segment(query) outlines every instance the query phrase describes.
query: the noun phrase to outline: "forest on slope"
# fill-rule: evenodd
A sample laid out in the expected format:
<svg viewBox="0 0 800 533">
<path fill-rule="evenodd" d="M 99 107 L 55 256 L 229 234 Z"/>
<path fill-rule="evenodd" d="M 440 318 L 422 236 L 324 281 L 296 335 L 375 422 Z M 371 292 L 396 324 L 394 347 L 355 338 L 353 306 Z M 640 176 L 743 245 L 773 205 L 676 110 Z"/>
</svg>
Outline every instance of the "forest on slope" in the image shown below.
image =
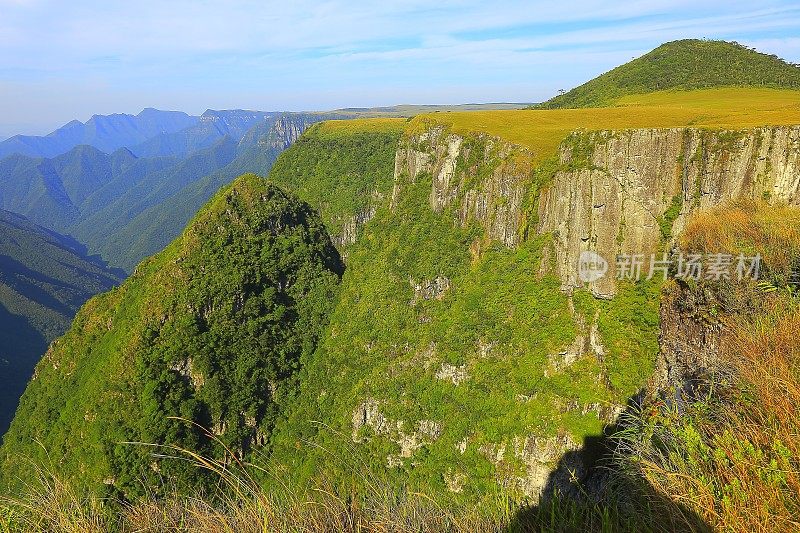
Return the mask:
<svg viewBox="0 0 800 533">
<path fill-rule="evenodd" d="M 762 87 L 784 89 L 800 89 L 800 66 L 791 64 L 773 55 L 767 55 L 734 42 L 688 39 L 666 43 L 644 55 L 595 78 L 584 84 L 551 99 L 537 107 L 545 109 L 570 108 L 585 108 L 612 105 L 615 100 L 623 96 L 670 90 L 687 90 L 728 87 Z"/>
</svg>

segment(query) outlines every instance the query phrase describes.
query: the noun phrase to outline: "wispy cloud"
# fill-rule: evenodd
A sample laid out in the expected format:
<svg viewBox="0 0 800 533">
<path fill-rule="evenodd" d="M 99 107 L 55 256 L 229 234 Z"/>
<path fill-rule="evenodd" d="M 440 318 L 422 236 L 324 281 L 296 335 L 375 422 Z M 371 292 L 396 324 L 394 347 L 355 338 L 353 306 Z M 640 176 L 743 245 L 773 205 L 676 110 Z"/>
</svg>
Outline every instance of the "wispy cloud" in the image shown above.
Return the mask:
<svg viewBox="0 0 800 533">
<path fill-rule="evenodd" d="M 392 2 L 316 1 L 176 1 L 104 2 L 37 0 L 0 0 L 0 122 L 50 127 L 70 118 L 85 118 L 93 112 L 130 111 L 149 105 L 199 112 L 208 107 L 245 107 L 305 109 L 406 102 L 535 101 L 578 83 L 669 40 L 688 37 L 735 39 L 795 61 L 800 60 L 800 7 L 793 1 L 767 0 L 756 5 L 750 1 L 644 0 L 611 3 L 598 0 L 578 0 L 574 2 L 445 0 L 401 0 Z"/>
</svg>

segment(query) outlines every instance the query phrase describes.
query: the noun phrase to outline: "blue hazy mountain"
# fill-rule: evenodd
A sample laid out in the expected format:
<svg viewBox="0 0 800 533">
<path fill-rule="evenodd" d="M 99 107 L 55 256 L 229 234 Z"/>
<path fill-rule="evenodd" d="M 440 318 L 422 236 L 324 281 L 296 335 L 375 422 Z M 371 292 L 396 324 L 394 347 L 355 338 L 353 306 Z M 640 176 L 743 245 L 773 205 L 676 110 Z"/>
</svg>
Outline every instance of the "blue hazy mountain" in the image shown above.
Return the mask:
<svg viewBox="0 0 800 533">
<path fill-rule="evenodd" d="M 131 147 L 132 152 L 141 157 L 170 156 L 184 156 L 198 150 L 212 145 L 224 137 L 229 137 L 236 140 L 240 139 L 252 128 L 259 125 L 267 125 L 281 114 L 256 111 L 238 110 L 227 110 L 221 111 L 207 110 L 199 118 L 198 122 L 182 130 L 174 132 L 163 132 L 138 145 Z"/>
<path fill-rule="evenodd" d="M 178 132 L 201 122 L 201 117 L 191 116 L 183 112 L 165 111 L 148 108 L 136 115 L 125 114 L 95 115 L 84 123 L 74 120 L 45 136 L 35 136 L 17 135 L 0 143 L 0 158 L 15 154 L 50 158 L 62 154 L 79 145 L 88 145 L 109 153 L 123 147 L 131 147 L 142 143 L 156 136 Z"/>
<path fill-rule="evenodd" d="M 14 154 L 0 160 L 0 208 L 24 215 L 33 222 L 57 232 L 70 235 L 86 245 L 92 254 L 99 254 L 111 265 L 130 272 L 140 260 L 158 251 L 175 237 L 197 210 L 223 185 L 245 172 L 267 173 L 278 154 L 292 143 L 310 124 L 325 119 L 345 117 L 337 114 L 270 113 L 234 110 L 230 111 L 207 111 L 198 123 L 175 133 L 158 135 L 143 145 L 120 148 L 110 153 L 88 145 L 79 145 L 58 156 L 50 158 Z"/>
</svg>

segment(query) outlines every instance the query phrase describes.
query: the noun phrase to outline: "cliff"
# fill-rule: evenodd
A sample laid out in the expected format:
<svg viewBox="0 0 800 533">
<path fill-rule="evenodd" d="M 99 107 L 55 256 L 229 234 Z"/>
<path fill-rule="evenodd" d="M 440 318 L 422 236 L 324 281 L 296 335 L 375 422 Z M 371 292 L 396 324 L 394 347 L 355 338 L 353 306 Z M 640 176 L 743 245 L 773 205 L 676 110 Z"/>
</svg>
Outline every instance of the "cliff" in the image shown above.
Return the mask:
<svg viewBox="0 0 800 533">
<path fill-rule="evenodd" d="M 739 131 L 721 131 L 689 129 L 641 130 L 573 134 L 559 149 L 559 161 L 562 166 L 574 165 L 574 169 L 558 171 L 542 198 L 539 211 L 541 222 L 537 230 L 553 234 L 559 274 L 565 290 L 585 286 L 578 278 L 578 258 L 583 250 L 595 251 L 609 262 L 609 273 L 603 278 L 587 285 L 597 297 L 611 297 L 616 293 L 617 266 L 614 260 L 618 254 L 660 254 L 668 248 L 673 236 L 680 233 L 687 219 L 693 212 L 736 199 L 762 199 L 800 205 L 800 127 L 777 127 Z"/>
<path fill-rule="evenodd" d="M 675 318 L 674 302 L 685 297 L 676 292 L 661 304 L 658 283 L 616 282 L 616 254 L 668 253 L 693 212 L 738 199 L 764 199 L 777 203 L 800 204 L 800 128 L 772 127 L 737 131 L 683 128 L 577 132 L 564 139 L 555 158 L 543 158 L 526 148 L 484 133 L 458 133 L 434 121 L 409 128 L 399 141 L 394 160 L 394 183 L 386 205 L 371 210 L 361 237 L 352 245 L 339 308 L 333 314 L 331 331 L 310 366 L 303 394 L 320 400 L 305 409 L 353 440 L 373 461 L 390 466 L 388 474 L 469 497 L 488 489 L 487 478 L 511 491 L 536 499 L 545 489 L 568 488 L 571 474 L 580 478 L 590 471 L 593 459 L 582 446 L 615 422 L 627 403 L 650 381 L 653 390 L 684 389 L 706 368 L 713 369 L 718 326 Z M 608 259 L 611 268 L 604 278 L 587 284 L 578 279 L 578 256 L 589 249 Z M 323 429 L 318 442 L 337 441 Z M 359 391 L 355 394 L 330 394 L 337 390 Z"/>
</svg>

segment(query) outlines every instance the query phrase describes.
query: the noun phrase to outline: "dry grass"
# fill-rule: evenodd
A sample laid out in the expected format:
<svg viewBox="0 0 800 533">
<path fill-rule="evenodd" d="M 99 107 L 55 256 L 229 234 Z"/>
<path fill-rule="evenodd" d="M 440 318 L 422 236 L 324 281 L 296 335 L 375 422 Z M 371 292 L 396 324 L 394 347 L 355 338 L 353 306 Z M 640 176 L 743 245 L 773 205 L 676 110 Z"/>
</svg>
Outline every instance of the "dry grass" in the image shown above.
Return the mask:
<svg viewBox="0 0 800 533">
<path fill-rule="evenodd" d="M 582 109 L 480 111 L 471 112 L 431 113 L 417 116 L 411 123 L 412 129 L 431 121 L 451 126 L 456 133 L 485 132 L 531 149 L 539 160 L 555 154 L 559 143 L 571 132 L 578 130 L 618 130 L 642 128 L 663 128 L 686 127 L 733 129 L 743 129 L 771 125 L 800 125 L 800 91 L 770 89 L 728 88 L 690 91 L 663 92 L 627 97 L 620 100 L 617 107 Z"/>
<path fill-rule="evenodd" d="M 771 276 L 776 277 L 775 281 L 785 283 L 792 274 L 792 270 L 800 257 L 800 208 L 789 206 L 771 206 L 761 202 L 743 201 L 731 206 L 724 206 L 697 213 L 688 223 L 680 239 L 680 244 L 683 249 L 701 253 L 740 253 L 751 254 L 760 253 Z"/>
<path fill-rule="evenodd" d="M 717 353 L 718 361 L 715 376 L 707 379 L 702 397 L 673 399 L 647 406 L 633 421 L 623 440 L 623 458 L 662 498 L 668 498 L 692 512 L 716 530 L 744 532 L 800 531 L 800 297 L 795 290 L 778 290 L 775 285 L 745 283 L 703 283 L 692 290 L 714 295 L 713 300 L 722 301 L 746 295 L 748 306 L 734 307 L 717 317 L 723 332 Z M 689 223 L 680 241 L 682 249 L 706 253 L 761 253 L 773 283 L 785 282 L 800 259 L 800 208 L 768 205 L 755 202 L 745 202 L 697 214 Z"/>
<path fill-rule="evenodd" d="M 656 426 L 653 448 L 639 449 L 637 466 L 644 477 L 659 493 L 691 510 L 716 530 L 748 532 L 800 531 L 800 343 L 796 337 L 800 328 L 800 312 L 796 309 L 771 323 L 738 323 L 732 326 L 731 340 L 726 350 L 727 360 L 738 376 L 735 393 L 723 401 L 699 402 L 684 410 L 664 409 L 649 415 Z"/>
<path fill-rule="evenodd" d="M 29 492 L 25 498 L 3 502 L 14 513 L 4 518 L 0 512 L 0 533 L 30 532 L 87 533 L 111 531 L 134 532 L 258 533 L 269 532 L 437 532 L 442 531 L 467 532 L 491 532 L 504 530 L 507 521 L 498 516 L 487 517 L 464 510 L 457 516 L 423 495 L 411 493 L 399 494 L 388 490 L 365 497 L 354 494 L 346 497 L 336 495 L 332 489 L 316 487 L 301 496 L 298 488 L 270 493 L 244 480 L 234 491 L 221 498 L 175 496 L 167 499 L 140 502 L 130 505 L 111 502 L 101 506 L 75 498 L 70 487 L 51 477 L 41 489 Z"/>
<path fill-rule="evenodd" d="M 0 500 L 0 533 L 45 532 L 72 533 L 117 531 L 130 532 L 262 533 L 267 532 L 356 532 L 416 533 L 445 531 L 464 532 L 494 532 L 506 529 L 517 509 L 510 501 L 491 507 L 490 511 L 467 507 L 450 508 L 423 494 L 396 487 L 370 473 L 359 473 L 359 458 L 347 449 L 334 459 L 354 463 L 353 491 L 343 491 L 323 479 L 308 488 L 291 485 L 278 473 L 266 471 L 255 465 L 241 462 L 227 449 L 230 461 L 213 460 L 179 447 L 145 445 L 153 448 L 157 455 L 193 462 L 197 468 L 210 471 L 219 477 L 219 494 L 190 496 L 175 494 L 171 497 L 127 503 L 114 501 L 97 501 L 80 498 L 72 488 L 50 470 L 39 470 L 38 483 L 27 488 L 23 496 Z"/>
<path fill-rule="evenodd" d="M 70 485 L 51 472 L 35 465 L 30 466 L 36 473 L 36 481 L 26 487 L 25 498 L 13 499 L 0 498 L 0 533 L 35 532 L 70 533 L 100 533 L 107 530 L 99 502 L 82 496 Z"/>
</svg>

